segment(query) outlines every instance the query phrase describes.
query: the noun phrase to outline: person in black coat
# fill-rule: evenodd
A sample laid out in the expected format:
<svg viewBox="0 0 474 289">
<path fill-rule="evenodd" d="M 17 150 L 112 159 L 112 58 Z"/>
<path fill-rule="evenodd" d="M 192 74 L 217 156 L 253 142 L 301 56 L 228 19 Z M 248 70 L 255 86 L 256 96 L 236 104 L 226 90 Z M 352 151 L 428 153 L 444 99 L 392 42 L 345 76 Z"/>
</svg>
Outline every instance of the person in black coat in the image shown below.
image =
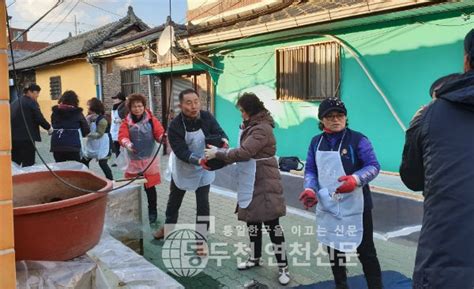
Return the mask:
<svg viewBox="0 0 474 289">
<path fill-rule="evenodd" d="M 407 187 L 416 191 L 423 191 L 424 198 L 424 212 L 413 276 L 413 289 L 474 288 L 474 251 L 472 247 L 474 232 L 472 221 L 474 217 L 474 196 L 471 182 L 474 178 L 474 29 L 467 34 L 465 41 L 464 73 L 448 80 L 436 89 L 436 99 L 423 109 L 414 117 L 406 134 L 406 140 L 400 172 L 401 178 Z"/>
<path fill-rule="evenodd" d="M 35 151 L 34 142 L 40 142 L 41 140 L 40 132 L 39 128 L 40 126 L 46 130 L 50 130 L 51 126 L 44 117 L 40 109 L 37 99 L 41 90 L 40 85 L 32 84 L 24 89 L 24 95 L 21 97 L 16 99 L 11 105 L 11 122 L 12 144 L 12 160 L 19 165 L 25 167 L 35 165 Z M 28 131 L 30 132 L 32 138 L 31 140 Z M 23 120 L 22 109 L 24 116 Z"/>
<path fill-rule="evenodd" d="M 74 91 L 70 90 L 64 93 L 59 100 L 59 104 L 52 107 L 51 121 L 53 129 L 51 140 L 51 147 L 50 151 L 53 152 L 53 155 L 56 162 L 73 161 L 81 161 L 81 137 L 84 137 L 88 135 L 90 131 L 89 126 L 83 114 L 82 108 L 78 107 L 79 102 L 77 94 Z"/>
</svg>

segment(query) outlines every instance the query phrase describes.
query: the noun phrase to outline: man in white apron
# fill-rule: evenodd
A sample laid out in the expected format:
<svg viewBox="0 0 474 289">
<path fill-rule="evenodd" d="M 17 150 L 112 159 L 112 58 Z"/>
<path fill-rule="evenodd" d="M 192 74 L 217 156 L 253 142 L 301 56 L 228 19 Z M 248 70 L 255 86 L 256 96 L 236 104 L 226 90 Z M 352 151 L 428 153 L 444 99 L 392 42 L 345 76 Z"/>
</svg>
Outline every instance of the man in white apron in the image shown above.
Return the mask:
<svg viewBox="0 0 474 289">
<path fill-rule="evenodd" d="M 320 129 L 324 131 L 312 139 L 308 152 L 305 173 L 305 190 L 299 197 L 307 209 L 317 204 L 316 209 L 317 233 L 318 241 L 328 248 L 331 265 L 337 289 L 348 289 L 347 281 L 345 252 L 357 252 L 362 265 L 369 289 L 382 289 L 381 271 L 373 240 L 373 228 L 371 210 L 373 206 L 368 183 L 378 175 L 380 167 L 371 144 L 367 138 L 362 134 L 347 128 L 347 111 L 343 102 L 335 98 L 329 98 L 320 103 L 318 116 L 320 120 Z"/>
<path fill-rule="evenodd" d="M 221 135 L 226 142 L 228 138 L 214 117 L 208 112 L 201 109 L 201 105 L 200 98 L 197 92 L 192 89 L 185 89 L 179 95 L 179 106 L 182 112 L 169 124 L 168 134 L 168 138 L 173 151 L 170 156 L 171 177 L 170 192 L 166 212 L 166 219 L 165 224 L 176 224 L 179 216 L 179 211 L 184 195 L 187 190 L 191 190 L 195 191 L 197 208 L 197 224 L 204 224 L 208 229 L 209 223 L 209 196 L 210 184 L 214 181 L 215 173 L 208 170 L 204 153 L 205 145 L 205 137 L 211 135 Z M 154 233 L 155 239 L 160 239 L 164 237 L 164 226 Z"/>
</svg>

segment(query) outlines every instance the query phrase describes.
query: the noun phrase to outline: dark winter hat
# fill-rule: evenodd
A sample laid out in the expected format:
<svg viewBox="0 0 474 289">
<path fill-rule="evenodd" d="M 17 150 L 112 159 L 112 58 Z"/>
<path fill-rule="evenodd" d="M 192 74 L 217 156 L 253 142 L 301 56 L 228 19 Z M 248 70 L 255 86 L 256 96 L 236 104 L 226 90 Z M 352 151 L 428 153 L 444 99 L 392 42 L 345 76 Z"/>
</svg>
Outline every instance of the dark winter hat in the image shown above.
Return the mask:
<svg viewBox="0 0 474 289">
<path fill-rule="evenodd" d="M 345 106 L 343 102 L 340 99 L 336 98 L 326 98 L 319 106 L 318 118 L 321 120 L 322 118 L 330 112 L 334 111 L 338 111 L 343 113 L 347 116 L 347 111 Z"/>
<path fill-rule="evenodd" d="M 32 83 L 30 84 L 24 88 L 23 92 L 26 94 L 28 91 L 35 92 L 35 91 L 39 92 L 41 91 L 41 87 L 38 85 L 34 83 Z"/>
<path fill-rule="evenodd" d="M 468 56 L 470 61 L 471 68 L 474 68 L 474 29 L 472 29 L 466 36 L 464 40 L 464 46 L 465 52 Z"/>
<path fill-rule="evenodd" d="M 113 95 L 112 99 L 119 99 L 123 101 L 127 100 L 126 99 L 126 97 L 124 93 L 121 92 L 117 93 L 114 97 Z"/>
</svg>

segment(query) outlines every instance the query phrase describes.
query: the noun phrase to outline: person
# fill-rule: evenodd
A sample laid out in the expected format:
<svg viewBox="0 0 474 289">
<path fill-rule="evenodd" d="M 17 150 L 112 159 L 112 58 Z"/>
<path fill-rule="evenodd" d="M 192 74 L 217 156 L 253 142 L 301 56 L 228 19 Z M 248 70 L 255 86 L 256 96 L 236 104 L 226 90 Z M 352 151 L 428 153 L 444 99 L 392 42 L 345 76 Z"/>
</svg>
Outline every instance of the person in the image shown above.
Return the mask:
<svg viewBox="0 0 474 289">
<path fill-rule="evenodd" d="M 359 259 L 362 265 L 366 280 L 369 289 L 382 289 L 381 271 L 374 244 L 373 237 L 372 202 L 370 189 L 368 184 L 378 175 L 380 167 L 373 148 L 367 137 L 362 134 L 347 127 L 347 110 L 343 102 L 336 98 L 326 98 L 319 106 L 318 117 L 320 121 L 319 127 L 323 132 L 313 137 L 308 150 L 304 178 L 304 189 L 299 198 L 303 203 L 306 209 L 316 206 L 317 236 L 319 242 L 327 247 L 332 271 L 337 289 L 343 289 L 348 288 L 347 281 L 345 252 L 352 252 L 357 251 Z"/>
<path fill-rule="evenodd" d="M 118 139 L 121 146 L 125 148 L 129 162 L 125 170 L 125 178 L 132 178 L 143 172 L 147 182 L 144 186 L 148 202 L 148 215 L 150 224 L 156 223 L 157 218 L 157 192 L 155 186 L 161 183 L 161 178 L 159 168 L 160 164 L 157 154 L 155 159 L 155 154 L 157 147 L 156 142 L 160 142 L 164 134 L 164 130 L 161 124 L 146 107 L 147 103 L 145 95 L 140 94 L 130 94 L 128 98 L 127 104 L 129 112 L 119 128 Z M 121 155 L 119 157 L 126 157 Z"/>
<path fill-rule="evenodd" d="M 237 209 L 238 219 L 247 223 L 251 247 L 251 253 L 248 260 L 239 264 L 237 269 L 244 270 L 261 265 L 262 229 L 262 223 L 265 225 L 272 241 L 276 259 L 279 267 L 279 282 L 283 285 L 290 283 L 290 277 L 288 269 L 288 262 L 285 251 L 285 238 L 278 219 L 286 214 L 286 207 L 278 164 L 275 157 L 276 149 L 276 141 L 273 131 L 275 126 L 273 118 L 258 97 L 253 93 L 244 93 L 238 98 L 237 106 L 241 112 L 243 121 L 239 135 L 239 147 L 231 149 L 211 147 L 205 150 L 206 158 L 210 160 L 216 158 L 230 163 L 237 162 L 237 169 L 238 181 L 240 185 L 237 189 L 238 195 L 238 204 Z"/>
<path fill-rule="evenodd" d="M 474 197 L 470 183 L 474 176 L 474 136 L 472 132 L 474 127 L 474 28 L 466 36 L 464 42 L 464 73 L 444 83 L 436 92 L 436 100 L 432 102 L 416 117 L 412 120 L 409 128 L 406 132 L 406 139 L 400 169 L 400 177 L 407 187 L 415 191 L 423 191 L 424 201 L 424 208 L 422 224 L 416 256 L 413 277 L 413 289 L 426 288 L 436 289 L 447 288 L 472 288 L 474 284 L 474 252 L 471 248 L 474 227 L 471 222 L 474 217 Z"/>
<path fill-rule="evenodd" d="M 120 126 L 123 120 L 127 116 L 128 112 L 128 108 L 126 104 L 126 97 L 124 93 L 120 92 L 112 97 L 113 102 L 113 106 L 111 112 L 111 116 L 110 133 L 113 143 L 112 150 L 117 159 L 120 153 L 120 144 L 118 140 L 118 134 Z M 116 167 L 116 164 L 111 165 Z"/>
<path fill-rule="evenodd" d="M 208 171 L 208 167 L 204 156 L 205 142 L 205 137 L 213 135 L 219 135 L 227 142 L 227 136 L 211 113 L 201 110 L 201 102 L 198 93 L 192 89 L 185 89 L 179 93 L 179 107 L 181 111 L 172 121 L 169 126 L 168 135 L 168 139 L 173 152 L 170 154 L 170 163 L 172 168 L 169 199 L 167 204 L 165 224 L 169 224 L 169 228 L 176 224 L 179 216 L 179 211 L 184 195 L 187 190 L 195 190 L 197 209 L 196 223 L 207 228 L 203 231 L 206 231 L 209 225 L 209 195 L 210 185 L 213 181 L 215 176 L 214 172 Z M 154 237 L 159 240 L 165 236 L 165 226 L 162 226 L 159 230 L 154 233 Z M 205 246 L 198 245 L 198 255 L 206 255 Z"/>
<path fill-rule="evenodd" d="M 41 127 L 51 133 L 52 133 L 51 126 L 44 117 L 37 101 L 41 90 L 40 86 L 35 84 L 31 84 L 23 90 L 24 95 L 11 103 L 11 123 L 12 145 L 12 160 L 19 165 L 25 167 L 35 165 L 35 146 L 34 142 L 40 142 L 41 139 L 39 127 Z M 32 138 L 31 140 L 28 131 L 30 132 Z"/>
<path fill-rule="evenodd" d="M 73 161 L 81 162 L 81 152 L 82 148 L 81 139 L 89 134 L 90 130 L 88 123 L 83 114 L 83 109 L 79 107 L 79 99 L 77 94 L 71 90 L 66 90 L 59 99 L 59 104 L 52 107 L 51 124 L 52 122 L 53 132 L 51 138 L 51 146 L 50 150 L 53 154 L 54 158 L 56 162 Z"/>
<path fill-rule="evenodd" d="M 88 167 L 91 160 L 95 158 L 98 162 L 107 179 L 113 180 L 112 172 L 107 162 L 110 156 L 110 137 L 107 132 L 108 122 L 105 116 L 105 111 L 103 103 L 98 98 L 91 98 L 88 102 L 88 114 L 86 118 L 88 124 L 90 128 L 90 132 L 88 135 L 87 134 L 82 162 Z"/>
</svg>

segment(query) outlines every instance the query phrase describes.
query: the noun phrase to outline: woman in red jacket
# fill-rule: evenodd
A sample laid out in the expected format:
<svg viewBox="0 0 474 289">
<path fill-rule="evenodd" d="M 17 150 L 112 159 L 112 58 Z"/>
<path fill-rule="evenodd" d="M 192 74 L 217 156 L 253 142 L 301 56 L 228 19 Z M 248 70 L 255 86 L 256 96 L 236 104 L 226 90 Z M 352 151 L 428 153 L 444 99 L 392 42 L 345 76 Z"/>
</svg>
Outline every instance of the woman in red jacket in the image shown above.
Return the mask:
<svg viewBox="0 0 474 289">
<path fill-rule="evenodd" d="M 128 159 L 128 163 L 125 169 L 125 178 L 132 178 L 146 169 L 143 175 L 146 179 L 145 189 L 148 201 L 148 211 L 150 224 L 155 223 L 157 218 L 157 194 L 155 186 L 161 183 L 160 171 L 159 173 L 160 164 L 158 156 L 153 160 L 156 150 L 158 146 L 156 142 L 160 142 L 164 132 L 163 127 L 156 117 L 152 115 L 151 111 L 146 108 L 146 98 L 141 94 L 130 94 L 127 99 L 127 105 L 130 112 L 123 121 L 120 127 L 118 138 L 119 142 L 127 151 L 126 156 Z M 148 166 L 153 161 L 149 168 Z"/>
</svg>

